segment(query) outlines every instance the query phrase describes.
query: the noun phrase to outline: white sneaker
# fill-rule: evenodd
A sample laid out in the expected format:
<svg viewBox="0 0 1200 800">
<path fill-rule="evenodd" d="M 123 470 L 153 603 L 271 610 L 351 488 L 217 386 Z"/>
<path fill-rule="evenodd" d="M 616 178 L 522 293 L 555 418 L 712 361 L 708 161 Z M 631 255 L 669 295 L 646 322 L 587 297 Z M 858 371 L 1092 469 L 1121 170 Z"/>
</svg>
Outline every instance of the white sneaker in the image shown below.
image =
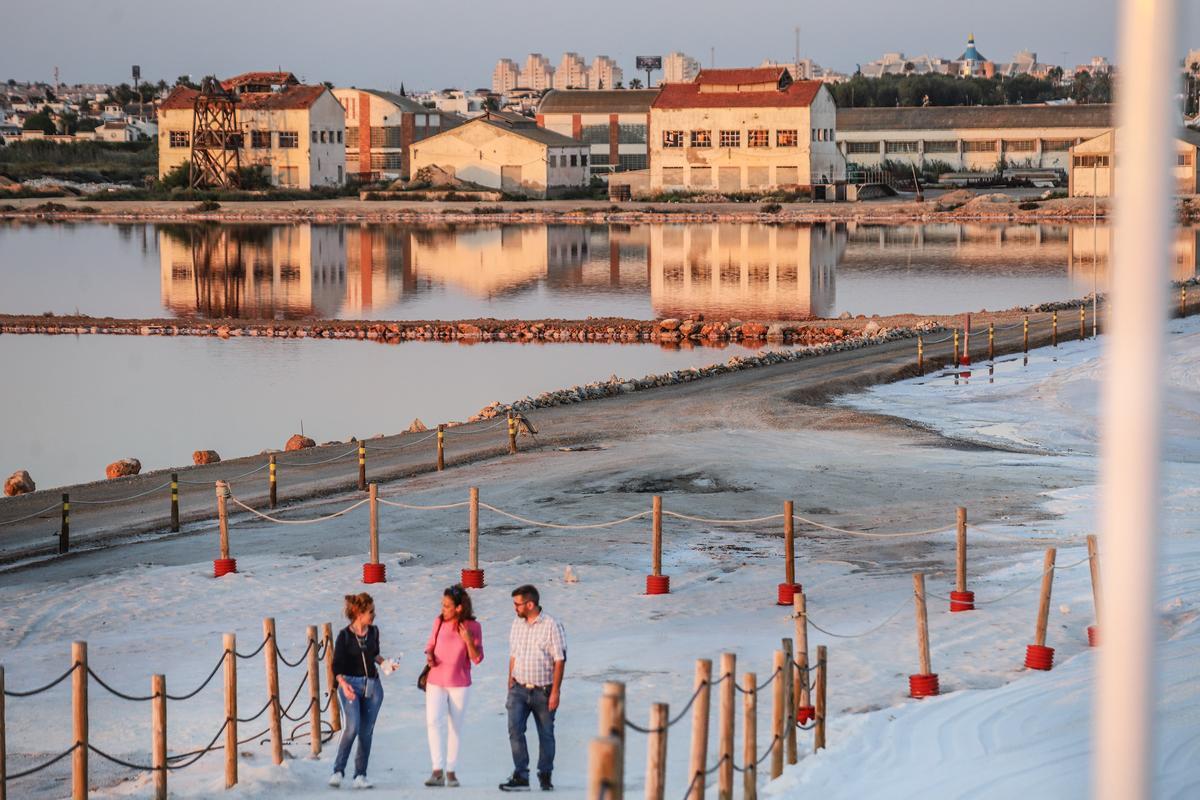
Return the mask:
<svg viewBox="0 0 1200 800">
<path fill-rule="evenodd" d="M 373 785 L 365 775 L 359 775 L 354 778 L 353 783 L 353 789 L 369 789 L 373 788 Z"/>
<path fill-rule="evenodd" d="M 343 779 L 343 774 L 335 772 L 329 777 L 328 785 L 331 787 L 337 788 L 341 786 Z"/>
</svg>

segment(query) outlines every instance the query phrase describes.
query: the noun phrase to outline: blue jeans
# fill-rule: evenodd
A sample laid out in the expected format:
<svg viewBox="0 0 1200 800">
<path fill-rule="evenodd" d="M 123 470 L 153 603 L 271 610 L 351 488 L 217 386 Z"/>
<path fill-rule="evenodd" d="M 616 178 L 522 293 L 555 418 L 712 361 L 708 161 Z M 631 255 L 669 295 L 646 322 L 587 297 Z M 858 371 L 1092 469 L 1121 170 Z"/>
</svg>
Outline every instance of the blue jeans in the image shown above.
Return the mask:
<svg viewBox="0 0 1200 800">
<path fill-rule="evenodd" d="M 508 731 L 514 766 L 514 776 L 528 780 L 529 774 L 529 754 L 526 741 L 526 728 L 529 715 L 533 714 L 539 742 L 539 754 L 537 768 L 539 774 L 552 772 L 555 752 L 554 721 L 556 712 L 549 709 L 549 687 L 526 688 L 518 683 L 509 689 L 506 704 L 508 719 Z"/>
<path fill-rule="evenodd" d="M 372 742 L 373 730 L 384 695 L 380 679 L 349 676 L 342 676 L 355 692 L 354 700 L 348 700 L 340 686 L 337 694 L 342 710 L 342 729 L 333 771 L 344 775 L 351 747 L 357 737 L 358 743 L 355 759 L 354 777 L 367 774 L 367 768 Z"/>
</svg>

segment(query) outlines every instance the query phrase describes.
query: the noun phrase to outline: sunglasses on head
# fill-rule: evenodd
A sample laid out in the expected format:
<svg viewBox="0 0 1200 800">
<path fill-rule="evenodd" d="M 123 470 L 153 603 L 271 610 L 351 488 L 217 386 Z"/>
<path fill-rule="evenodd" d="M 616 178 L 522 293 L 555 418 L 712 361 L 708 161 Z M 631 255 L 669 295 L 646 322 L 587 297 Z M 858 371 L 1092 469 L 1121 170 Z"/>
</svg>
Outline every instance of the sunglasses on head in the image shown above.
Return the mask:
<svg viewBox="0 0 1200 800">
<path fill-rule="evenodd" d="M 465 597 L 465 590 L 458 586 L 452 586 L 447 589 L 445 593 L 457 604 L 461 604 L 462 599 Z"/>
</svg>

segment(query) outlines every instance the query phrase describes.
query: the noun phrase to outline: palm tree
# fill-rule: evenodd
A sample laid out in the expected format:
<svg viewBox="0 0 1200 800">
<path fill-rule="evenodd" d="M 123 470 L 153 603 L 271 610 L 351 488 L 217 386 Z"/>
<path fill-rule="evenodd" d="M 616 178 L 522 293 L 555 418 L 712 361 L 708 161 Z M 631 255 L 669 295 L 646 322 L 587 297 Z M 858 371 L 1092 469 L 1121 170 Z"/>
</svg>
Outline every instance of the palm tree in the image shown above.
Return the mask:
<svg viewBox="0 0 1200 800">
<path fill-rule="evenodd" d="M 629 81 L 629 89 L 633 90 L 642 89 L 643 85 L 639 78 L 634 78 Z"/>
</svg>

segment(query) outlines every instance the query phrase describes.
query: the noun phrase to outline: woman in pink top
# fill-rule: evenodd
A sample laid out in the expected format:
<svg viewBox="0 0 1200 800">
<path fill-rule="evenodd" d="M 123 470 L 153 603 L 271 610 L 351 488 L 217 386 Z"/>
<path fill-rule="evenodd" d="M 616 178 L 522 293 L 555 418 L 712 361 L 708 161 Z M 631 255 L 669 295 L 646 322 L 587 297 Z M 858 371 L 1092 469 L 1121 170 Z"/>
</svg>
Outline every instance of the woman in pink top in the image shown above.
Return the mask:
<svg viewBox="0 0 1200 800">
<path fill-rule="evenodd" d="M 469 595 L 460 584 L 444 590 L 440 615 L 435 622 L 425 651 L 430 669 L 427 679 L 426 696 L 427 731 L 433 771 L 431 777 L 425 782 L 426 786 L 459 786 L 456 773 L 459 744 L 471 681 L 471 666 L 484 660 L 481 625 L 475 620 Z M 449 735 L 444 748 L 445 729 L 449 716 Z"/>
</svg>

